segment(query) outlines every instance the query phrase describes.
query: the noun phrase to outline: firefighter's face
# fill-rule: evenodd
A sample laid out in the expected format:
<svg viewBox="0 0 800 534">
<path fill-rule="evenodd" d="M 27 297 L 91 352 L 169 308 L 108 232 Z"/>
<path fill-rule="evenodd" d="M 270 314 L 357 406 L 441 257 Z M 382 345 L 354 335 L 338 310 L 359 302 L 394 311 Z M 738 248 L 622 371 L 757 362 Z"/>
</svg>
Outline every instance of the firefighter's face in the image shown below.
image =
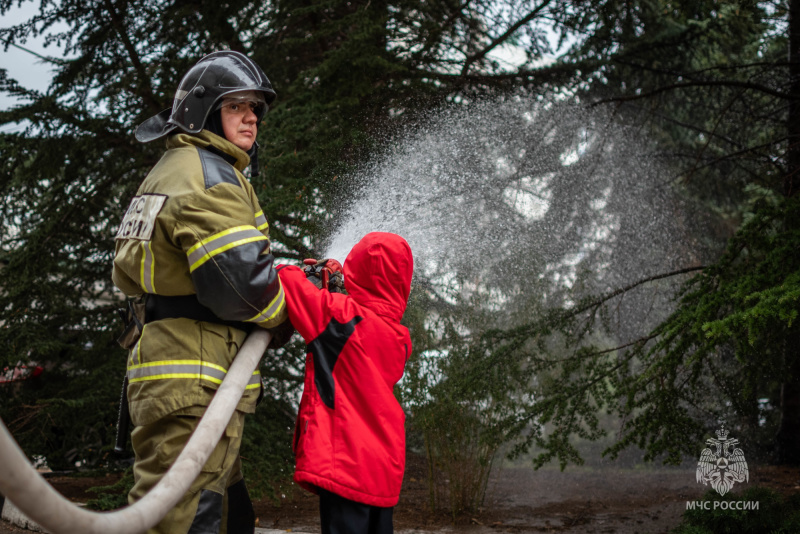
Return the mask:
<svg viewBox="0 0 800 534">
<path fill-rule="evenodd" d="M 258 115 L 262 110 L 258 106 L 267 106 L 262 100 L 258 99 L 254 91 L 240 94 L 233 98 L 226 98 L 221 104 L 221 120 L 224 134 L 228 140 L 243 150 L 249 151 L 256 139 Z M 252 99 L 246 98 L 252 94 Z"/>
</svg>

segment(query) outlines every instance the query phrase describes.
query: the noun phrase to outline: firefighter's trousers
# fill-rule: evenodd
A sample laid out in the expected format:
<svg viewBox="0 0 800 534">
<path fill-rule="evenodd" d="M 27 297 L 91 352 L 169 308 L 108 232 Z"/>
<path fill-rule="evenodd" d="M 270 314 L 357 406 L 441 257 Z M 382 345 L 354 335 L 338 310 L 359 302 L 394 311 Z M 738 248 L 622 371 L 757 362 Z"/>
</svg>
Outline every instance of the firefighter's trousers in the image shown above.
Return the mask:
<svg viewBox="0 0 800 534">
<path fill-rule="evenodd" d="M 224 434 L 197 478 L 183 497 L 156 527 L 148 531 L 148 534 L 253 534 L 255 526 L 254 512 L 242 476 L 239 451 L 244 423 L 244 414 L 236 410 Z M 200 420 L 198 416 L 170 414 L 149 425 L 137 426 L 132 433 L 132 444 L 136 455 L 134 467 L 135 483 L 128 496 L 129 503 L 133 503 L 144 496 L 156 484 L 178 457 Z"/>
</svg>

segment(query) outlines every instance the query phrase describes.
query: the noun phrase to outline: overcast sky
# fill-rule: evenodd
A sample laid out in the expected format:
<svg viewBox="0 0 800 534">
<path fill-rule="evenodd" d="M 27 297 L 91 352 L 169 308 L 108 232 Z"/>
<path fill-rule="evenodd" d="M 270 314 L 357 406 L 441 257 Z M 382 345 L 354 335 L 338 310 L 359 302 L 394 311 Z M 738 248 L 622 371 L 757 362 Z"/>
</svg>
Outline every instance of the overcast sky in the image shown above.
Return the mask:
<svg viewBox="0 0 800 534">
<path fill-rule="evenodd" d="M 24 87 L 42 91 L 46 90 L 52 77 L 51 65 L 32 54 L 9 45 L 7 52 L 0 47 L 0 68 L 7 70 L 10 77 L 15 79 Z M 24 22 L 38 11 L 38 2 L 28 2 L 19 7 L 13 6 L 2 18 L 1 27 L 7 27 L 19 24 Z M 53 45 L 45 49 L 42 39 L 30 39 L 25 43 L 17 43 L 21 46 L 42 55 L 60 57 L 62 52 Z M 0 93 L 0 109 L 7 109 L 15 104 L 15 100 L 4 93 Z"/>
</svg>

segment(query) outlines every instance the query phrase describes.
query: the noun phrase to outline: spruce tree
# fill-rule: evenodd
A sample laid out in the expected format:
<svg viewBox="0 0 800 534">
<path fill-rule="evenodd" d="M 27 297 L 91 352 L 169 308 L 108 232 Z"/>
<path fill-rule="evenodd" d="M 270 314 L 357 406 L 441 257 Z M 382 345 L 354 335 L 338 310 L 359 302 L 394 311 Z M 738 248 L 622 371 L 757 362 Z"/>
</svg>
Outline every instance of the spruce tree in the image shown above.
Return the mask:
<svg viewBox="0 0 800 534">
<path fill-rule="evenodd" d="M 567 2 L 562 1 L 343 1 L 210 2 L 97 0 L 41 4 L 39 13 L 21 26 L 0 29 L 4 47 L 40 34 L 61 47 L 66 58 L 52 57 L 56 76 L 43 94 L 25 90 L 0 70 L 0 90 L 22 98 L 20 106 L 0 112 L 0 124 L 21 122 L 23 132 L 0 134 L 2 204 L 0 321 L 0 364 L 37 362 L 46 368 L 41 377 L 5 388 L 0 415 L 30 455 L 45 455 L 53 468 L 104 462 L 112 440 L 125 354 L 114 342 L 120 327 L 114 312 L 122 301 L 109 282 L 115 228 L 130 197 L 164 148 L 161 144 L 140 145 L 131 136 L 136 125 L 169 105 L 181 75 L 202 55 L 225 47 L 247 53 L 263 67 L 279 97 L 259 131 L 262 173 L 251 179 L 270 222 L 275 251 L 293 262 L 320 254 L 321 244 L 337 221 L 337 206 L 353 191 L 348 172 L 365 161 L 399 128 L 422 122 L 432 110 L 523 90 L 528 97 L 555 93 L 613 109 L 628 122 L 640 120 L 680 179 L 674 187 L 712 213 L 716 229 L 699 237 L 718 247 L 748 220 L 712 265 L 688 286 L 673 316 L 656 329 L 597 341 L 602 309 L 630 287 L 621 281 L 606 293 L 597 278 L 586 284 L 595 292 L 563 309 L 569 297 L 560 294 L 527 304 L 539 320 L 462 339 L 455 327 L 442 337 L 430 329 L 430 313 L 460 313 L 434 292 L 416 295 L 407 320 L 415 323 L 415 344 L 420 350 L 450 342 L 465 363 L 463 384 L 479 389 L 485 368 L 518 370 L 519 390 L 508 398 L 528 411 L 504 422 L 503 436 L 520 438 L 518 451 L 535 442 L 544 448 L 543 460 L 580 461 L 568 441 L 574 433 L 598 439 L 597 410 L 609 409 L 628 417 L 619 448 L 632 443 L 675 458 L 721 414 L 714 404 L 692 412 L 686 411 L 710 385 L 735 407 L 736 417 L 752 420 L 764 395 L 776 407 L 784 390 L 784 436 L 796 436 L 792 404 L 797 397 L 796 266 L 790 251 L 795 247 L 796 71 L 796 32 L 788 13 L 798 2 L 669 2 L 660 0 Z M 270 477 L 288 463 L 293 406 L 304 349 L 298 343 L 264 362 L 270 386 L 266 401 L 251 425 L 272 437 L 248 445 L 261 450 L 250 458 L 271 458 L 271 465 L 250 459 L 248 477 Z M 517 45 L 526 58 L 516 66 L 504 65 L 494 53 L 505 44 Z M 642 273 L 648 283 L 698 265 L 666 265 L 660 273 Z M 563 213 L 581 212 L 591 200 L 588 196 L 563 205 Z M 477 335 L 486 317 L 480 309 L 467 321 Z M 534 408 L 525 404 L 527 388 L 542 386 Z M 546 435 L 529 434 L 532 424 L 551 424 Z M 731 373 L 714 378 L 721 360 Z M 0 0 L 0 15 L 15 2 Z"/>
<path fill-rule="evenodd" d="M 290 0 L 270 3 L 98 0 L 83 2 L 44 3 L 27 23 L 0 29 L 0 39 L 6 47 L 40 36 L 62 52 L 50 59 L 56 75 L 45 93 L 26 90 L 1 71 L 0 90 L 20 98 L 22 104 L 0 113 L 0 124 L 21 123 L 24 131 L 0 135 L 3 158 L 0 182 L 3 198 L 0 254 L 3 262 L 0 341 L 2 365 L 35 362 L 46 368 L 40 378 L 10 387 L 0 414 L 29 455 L 45 455 L 53 469 L 108 461 L 126 355 L 114 342 L 120 327 L 115 311 L 123 301 L 110 282 L 114 230 L 132 194 L 163 151 L 161 143 L 138 145 L 131 134 L 138 123 L 168 107 L 181 76 L 203 54 L 226 48 L 247 53 L 264 68 L 279 96 L 259 131 L 262 173 L 251 179 L 271 224 L 274 247 L 279 257 L 293 261 L 317 255 L 320 239 L 331 226 L 337 201 L 350 190 L 342 172 L 364 159 L 388 130 L 458 95 L 476 95 L 491 89 L 514 86 L 520 78 L 510 76 L 486 53 L 510 39 L 535 18 L 555 14 L 531 2 L 477 2 L 467 9 L 455 2 L 309 2 Z M 273 407 L 259 413 L 281 414 L 273 436 L 260 442 L 286 461 L 293 417 L 285 402 L 299 386 L 297 374 L 303 347 L 297 346 L 265 361 Z M 544 45 L 540 35 L 530 41 L 531 60 L 538 56 Z M 6 13 L 15 2 L 1 0 L 0 14 Z M 536 72 L 544 80 L 562 73 Z M 272 424 L 256 416 L 258 426 Z"/>
</svg>

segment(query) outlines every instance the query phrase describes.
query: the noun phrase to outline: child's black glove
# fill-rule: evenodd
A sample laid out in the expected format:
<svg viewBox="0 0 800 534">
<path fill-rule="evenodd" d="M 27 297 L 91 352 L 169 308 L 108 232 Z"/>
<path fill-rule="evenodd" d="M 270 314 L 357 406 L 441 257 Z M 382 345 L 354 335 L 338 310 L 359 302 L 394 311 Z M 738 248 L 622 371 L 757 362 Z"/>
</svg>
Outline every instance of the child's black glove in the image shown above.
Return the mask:
<svg viewBox="0 0 800 534">
<path fill-rule="evenodd" d="M 304 271 L 308 280 L 315 284 L 318 289 L 326 289 L 333 293 L 344 293 L 344 287 L 342 267 L 337 260 L 333 259 L 315 260 L 317 259 L 304 259 Z"/>
</svg>

